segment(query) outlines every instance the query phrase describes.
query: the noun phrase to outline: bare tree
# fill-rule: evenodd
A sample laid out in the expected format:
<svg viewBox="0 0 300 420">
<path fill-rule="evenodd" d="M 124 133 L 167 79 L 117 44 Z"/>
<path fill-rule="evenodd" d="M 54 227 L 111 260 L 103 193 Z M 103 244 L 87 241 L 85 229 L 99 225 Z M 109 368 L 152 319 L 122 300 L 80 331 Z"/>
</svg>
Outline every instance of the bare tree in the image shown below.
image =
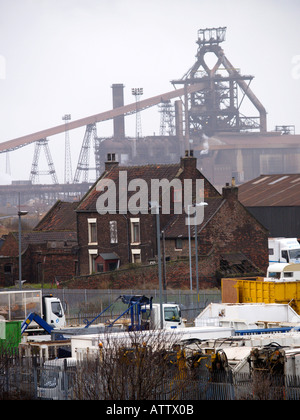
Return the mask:
<svg viewBox="0 0 300 420">
<path fill-rule="evenodd" d="M 130 332 L 126 339 L 120 339 L 113 335 L 108 335 L 104 343 L 100 343 L 98 355 L 88 358 L 78 366 L 76 376 L 74 380 L 75 399 L 131 400 L 143 400 L 159 398 L 163 394 L 177 395 L 183 386 L 183 380 L 188 378 L 188 372 L 180 347 L 175 344 L 178 340 L 178 335 L 171 334 L 164 331 Z"/>
</svg>

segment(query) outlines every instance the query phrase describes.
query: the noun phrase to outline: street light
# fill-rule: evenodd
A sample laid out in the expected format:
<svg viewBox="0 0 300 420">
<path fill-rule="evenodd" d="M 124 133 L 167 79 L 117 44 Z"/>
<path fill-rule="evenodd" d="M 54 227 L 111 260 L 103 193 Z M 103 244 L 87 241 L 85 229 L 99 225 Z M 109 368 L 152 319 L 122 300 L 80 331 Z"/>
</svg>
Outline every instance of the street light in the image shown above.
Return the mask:
<svg viewBox="0 0 300 420">
<path fill-rule="evenodd" d="M 160 328 L 163 329 L 163 308 L 162 287 L 162 278 L 161 257 L 160 236 L 160 229 L 159 206 L 158 202 L 154 201 L 150 201 L 149 204 L 149 208 L 151 209 L 151 213 L 152 213 L 152 209 L 155 209 L 156 219 L 157 242 L 158 264 L 159 286 L 159 291 L 160 311 Z"/>
<path fill-rule="evenodd" d="M 189 248 L 189 259 L 190 279 L 190 290 L 192 290 L 192 267 L 191 248 L 191 240 L 190 219 L 190 208 L 193 207 L 200 207 L 208 205 L 208 203 L 204 202 L 199 202 L 201 203 L 197 203 L 188 205 L 188 228 Z M 194 225 L 195 231 L 195 247 L 196 267 L 196 278 L 197 296 L 198 301 L 199 299 L 199 289 L 198 268 L 198 251 L 197 230 L 197 226 L 196 224 Z"/>
<path fill-rule="evenodd" d="M 140 133 L 142 137 L 141 128 L 141 118 L 140 113 L 138 109 L 138 103 L 140 99 L 140 98 L 143 94 L 143 88 L 132 88 L 132 94 L 135 98 L 136 104 L 136 133 L 134 141 L 134 149 L 133 154 L 135 158 L 136 154 L 136 143 Z"/>
</svg>

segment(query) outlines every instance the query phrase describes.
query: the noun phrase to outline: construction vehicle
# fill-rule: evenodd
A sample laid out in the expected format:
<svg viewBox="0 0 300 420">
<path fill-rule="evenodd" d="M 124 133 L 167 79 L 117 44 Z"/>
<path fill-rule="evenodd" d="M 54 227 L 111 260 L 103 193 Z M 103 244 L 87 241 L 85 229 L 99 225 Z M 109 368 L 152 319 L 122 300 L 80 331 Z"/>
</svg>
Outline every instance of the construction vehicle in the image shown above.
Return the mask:
<svg viewBox="0 0 300 420">
<path fill-rule="evenodd" d="M 269 252 L 269 263 L 300 263 L 300 245 L 297 238 L 269 238 L 268 242 Z"/>
<path fill-rule="evenodd" d="M 24 290 L 22 291 L 0 291 L 0 315 L 3 321 L 22 321 L 21 329 L 23 333 L 29 326 L 37 332 L 37 324 L 48 332 L 55 328 L 62 328 L 66 326 L 66 321 L 63 307 L 60 299 L 51 295 L 42 296 L 42 290 L 31 291 Z M 36 321 L 33 324 L 32 321 Z"/>
<path fill-rule="evenodd" d="M 108 326 L 111 327 L 120 321 L 126 314 L 130 313 L 130 319 L 127 319 L 127 328 L 129 331 L 134 330 L 146 330 L 160 328 L 161 322 L 160 316 L 161 312 L 160 304 L 151 303 L 153 298 L 149 298 L 143 295 L 121 295 L 110 305 L 106 308 L 90 322 L 87 322 L 85 328 L 87 328 L 114 305 L 116 301 L 121 299 L 123 303 L 128 305 L 127 309 L 116 318 L 108 323 Z M 184 327 L 184 323 L 182 319 L 181 312 L 179 305 L 174 303 L 162 303 L 163 323 L 163 329 L 174 328 L 180 328 Z"/>
<path fill-rule="evenodd" d="M 264 346 L 258 347 L 252 349 L 249 357 L 249 361 L 251 372 L 256 371 L 274 374 L 279 375 L 286 375 L 299 376 L 300 372 L 300 351 L 299 347 L 293 348 L 288 348 L 279 344 L 276 341 Z"/>
</svg>

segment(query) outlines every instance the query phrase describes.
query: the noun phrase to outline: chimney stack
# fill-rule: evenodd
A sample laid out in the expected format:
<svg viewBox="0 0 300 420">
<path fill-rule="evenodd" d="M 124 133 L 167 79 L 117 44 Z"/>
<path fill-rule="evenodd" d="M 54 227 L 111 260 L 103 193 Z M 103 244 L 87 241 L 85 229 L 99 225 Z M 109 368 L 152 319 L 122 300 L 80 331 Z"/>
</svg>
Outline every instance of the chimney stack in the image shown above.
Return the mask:
<svg viewBox="0 0 300 420">
<path fill-rule="evenodd" d="M 115 160 L 117 159 L 116 158 L 115 153 L 108 153 L 107 155 L 107 159 L 105 163 L 105 170 L 107 171 L 111 169 L 115 166 L 118 166 L 119 162 Z"/>
<path fill-rule="evenodd" d="M 228 183 L 226 183 L 225 187 L 223 187 L 222 191 L 222 195 L 224 199 L 238 199 L 238 187 L 236 186 L 235 179 L 233 176 L 232 179 L 231 185 Z"/>
</svg>

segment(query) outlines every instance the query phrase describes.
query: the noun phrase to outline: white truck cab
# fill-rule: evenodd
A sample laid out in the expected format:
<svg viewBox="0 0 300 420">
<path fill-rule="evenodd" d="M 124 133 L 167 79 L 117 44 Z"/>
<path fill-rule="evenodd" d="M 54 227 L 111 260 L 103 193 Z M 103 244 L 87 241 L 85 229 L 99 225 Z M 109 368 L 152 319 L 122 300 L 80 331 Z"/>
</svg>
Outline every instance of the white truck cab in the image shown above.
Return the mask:
<svg viewBox="0 0 300 420">
<path fill-rule="evenodd" d="M 183 328 L 185 327 L 184 323 L 182 319 L 181 312 L 179 305 L 175 303 L 163 303 L 163 329 L 176 328 Z M 152 305 L 152 309 L 149 317 L 150 308 L 147 304 L 147 309 L 142 315 L 142 320 L 150 319 L 150 329 L 160 328 L 161 323 L 160 314 L 160 304 L 154 303 Z"/>
<path fill-rule="evenodd" d="M 43 318 L 49 325 L 54 327 L 55 328 L 64 328 L 66 325 L 66 321 L 64 311 L 60 299 L 51 295 L 45 296 L 44 295 L 42 299 L 43 309 Z"/>
<path fill-rule="evenodd" d="M 269 252 L 269 263 L 300 263 L 300 245 L 297 238 L 269 238 L 268 242 Z"/>
</svg>

